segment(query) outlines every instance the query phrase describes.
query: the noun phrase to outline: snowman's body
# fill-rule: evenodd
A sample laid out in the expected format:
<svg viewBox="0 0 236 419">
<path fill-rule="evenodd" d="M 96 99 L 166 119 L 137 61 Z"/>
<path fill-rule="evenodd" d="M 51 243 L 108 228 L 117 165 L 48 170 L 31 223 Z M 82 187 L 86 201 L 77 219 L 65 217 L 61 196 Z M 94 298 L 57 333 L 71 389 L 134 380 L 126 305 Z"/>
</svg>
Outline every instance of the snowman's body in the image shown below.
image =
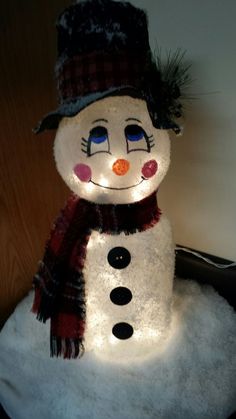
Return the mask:
<svg viewBox="0 0 236 419">
<path fill-rule="evenodd" d="M 153 353 L 159 351 L 168 334 L 172 299 L 172 289 L 174 269 L 174 252 L 170 226 L 168 220 L 162 215 L 159 222 L 147 230 L 129 235 L 122 233 L 118 235 L 101 234 L 97 232 L 92 232 L 88 245 L 84 271 L 86 287 L 86 318 L 85 349 L 94 352 L 99 356 L 116 361 L 144 358 Z"/>
<path fill-rule="evenodd" d="M 151 223 L 151 227 L 142 229 L 142 231 L 126 235 L 122 231 L 118 234 L 101 234 L 93 230 L 86 249 L 86 258 L 83 271 L 85 281 L 86 305 L 85 332 L 84 340 L 85 350 L 94 352 L 99 356 L 118 361 L 130 359 L 143 358 L 160 349 L 168 333 L 171 316 L 172 288 L 174 272 L 174 251 L 171 230 L 168 221 L 162 214 L 159 221 Z M 61 122 L 56 135 L 54 152 L 58 171 L 73 192 L 82 198 L 97 204 L 125 205 L 143 201 L 154 193 L 168 170 L 170 159 L 170 141 L 167 131 L 158 129 L 153 126 L 145 101 L 127 96 L 113 96 L 98 101 L 90 105 L 73 118 L 64 118 Z M 121 266 L 117 266 L 116 260 L 121 262 Z"/>
</svg>

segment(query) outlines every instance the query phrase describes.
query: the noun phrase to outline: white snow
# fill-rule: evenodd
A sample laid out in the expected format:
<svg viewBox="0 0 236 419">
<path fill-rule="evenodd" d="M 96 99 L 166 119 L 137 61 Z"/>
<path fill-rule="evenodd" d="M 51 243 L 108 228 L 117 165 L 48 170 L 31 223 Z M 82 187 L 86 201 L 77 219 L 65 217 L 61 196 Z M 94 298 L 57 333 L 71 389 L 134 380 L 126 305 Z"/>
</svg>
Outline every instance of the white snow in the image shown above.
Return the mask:
<svg viewBox="0 0 236 419">
<path fill-rule="evenodd" d="M 236 339 L 235 335 L 236 317 L 231 306 L 210 287 L 201 287 L 193 281 L 176 280 L 174 290 L 173 321 L 171 331 L 173 338 L 168 348 L 160 354 L 157 346 L 156 355 L 147 361 L 128 364 L 103 362 L 90 352 L 86 352 L 82 359 L 66 361 L 59 359 L 49 358 L 49 325 L 40 324 L 29 311 L 32 303 L 32 293 L 21 302 L 5 326 L 1 334 L 0 351 L 0 401 L 10 416 L 15 419 L 94 419 L 213 419 L 226 419 L 236 408 Z"/>
</svg>

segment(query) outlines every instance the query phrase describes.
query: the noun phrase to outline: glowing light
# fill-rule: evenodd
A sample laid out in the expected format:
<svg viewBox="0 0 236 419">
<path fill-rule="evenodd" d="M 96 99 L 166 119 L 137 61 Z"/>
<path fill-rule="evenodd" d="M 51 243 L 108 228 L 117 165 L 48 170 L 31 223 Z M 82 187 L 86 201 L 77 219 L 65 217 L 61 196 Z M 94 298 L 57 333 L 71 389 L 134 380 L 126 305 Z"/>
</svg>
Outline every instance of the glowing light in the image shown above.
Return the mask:
<svg viewBox="0 0 236 419">
<path fill-rule="evenodd" d="M 130 193 L 134 202 L 136 202 L 144 198 L 142 197 L 147 195 L 150 189 L 150 185 L 148 181 L 144 180 L 140 185 L 135 188 L 134 187 L 131 191 L 130 189 Z"/>
<path fill-rule="evenodd" d="M 108 316 L 105 314 L 101 312 L 97 312 L 99 313 L 95 313 L 91 314 L 90 322 L 92 327 L 96 326 L 98 324 L 100 325 L 106 323 L 108 320 Z M 90 303 L 92 302 L 88 300 L 87 303 L 88 304 L 93 305 Z"/>
<path fill-rule="evenodd" d="M 100 349 L 104 344 L 104 339 L 100 336 L 98 336 L 95 341 L 94 344 L 96 347 Z"/>
<path fill-rule="evenodd" d="M 118 340 L 115 336 L 111 334 L 109 338 L 109 340 L 110 344 L 114 346 L 115 345 L 117 345 L 119 341 Z"/>
<path fill-rule="evenodd" d="M 87 193 L 92 193 L 94 190 L 95 186 L 90 182 L 86 184 L 84 184 L 84 188 L 85 188 Z"/>
<path fill-rule="evenodd" d="M 108 178 L 104 177 L 105 176 L 101 176 L 99 177 L 99 181 L 98 183 L 103 186 L 108 187 L 110 186 Z"/>
<path fill-rule="evenodd" d="M 68 178 L 69 182 L 73 183 L 73 185 L 77 185 L 78 183 L 78 177 L 73 173 L 71 173 L 69 177 L 68 175 Z"/>
<path fill-rule="evenodd" d="M 139 331 L 135 331 L 134 336 L 135 339 L 141 341 L 149 341 L 150 339 L 150 345 L 152 341 L 156 339 L 159 339 L 163 333 L 159 333 L 161 332 L 155 329 L 146 327 L 145 329 Z"/>
<path fill-rule="evenodd" d="M 105 237 L 100 234 L 96 232 L 95 234 L 94 232 L 94 236 L 90 237 L 89 242 L 88 240 L 87 248 L 89 249 L 93 249 L 91 248 L 98 246 L 96 247 L 103 245 L 105 242 Z"/>
</svg>

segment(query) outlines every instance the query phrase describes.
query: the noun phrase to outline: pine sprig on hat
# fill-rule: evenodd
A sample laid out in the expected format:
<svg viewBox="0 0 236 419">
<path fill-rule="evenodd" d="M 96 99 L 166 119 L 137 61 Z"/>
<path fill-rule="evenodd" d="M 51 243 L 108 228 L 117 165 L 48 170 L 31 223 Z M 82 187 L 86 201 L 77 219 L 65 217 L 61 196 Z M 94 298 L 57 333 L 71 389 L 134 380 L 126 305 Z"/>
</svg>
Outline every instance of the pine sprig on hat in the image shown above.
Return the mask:
<svg viewBox="0 0 236 419">
<path fill-rule="evenodd" d="M 186 90 L 191 81 L 189 73 L 190 65 L 184 61 L 185 52 L 178 49 L 174 52 L 168 51 L 164 59 L 161 49 L 157 49 L 151 57 L 150 72 L 150 76 L 148 77 L 149 91 L 148 97 L 151 94 L 151 109 L 156 109 L 152 114 L 156 126 L 163 129 L 173 129 L 178 134 L 180 131 L 180 127 L 176 124 L 175 120 L 183 116 L 184 105 L 183 101 L 188 98 Z"/>
</svg>

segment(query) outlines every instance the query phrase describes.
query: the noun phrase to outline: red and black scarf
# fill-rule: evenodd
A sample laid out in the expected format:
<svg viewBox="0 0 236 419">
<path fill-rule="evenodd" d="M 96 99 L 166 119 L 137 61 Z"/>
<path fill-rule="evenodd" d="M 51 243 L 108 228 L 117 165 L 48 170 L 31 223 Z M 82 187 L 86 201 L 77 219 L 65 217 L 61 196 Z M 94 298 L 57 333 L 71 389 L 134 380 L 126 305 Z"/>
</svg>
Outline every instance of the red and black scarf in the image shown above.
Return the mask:
<svg viewBox="0 0 236 419">
<path fill-rule="evenodd" d="M 136 203 L 119 205 L 105 204 L 95 204 L 80 198 L 74 194 L 70 196 L 64 208 L 55 222 L 49 239 L 47 243 L 43 260 L 39 264 L 39 269 L 34 278 L 35 296 L 32 311 L 37 314 L 37 318 L 43 322 L 50 318 L 51 322 L 50 344 L 51 350 L 51 356 L 62 356 L 66 358 L 75 358 L 82 355 L 84 350 L 83 341 L 86 315 L 85 284 L 83 270 L 85 262 L 87 246 L 92 230 L 96 230 L 102 233 L 111 234 L 118 234 L 122 232 L 126 234 L 132 234 L 138 231 L 143 231 L 153 226 L 159 221 L 161 213 L 157 205 L 156 192 L 152 195 Z"/>
</svg>

